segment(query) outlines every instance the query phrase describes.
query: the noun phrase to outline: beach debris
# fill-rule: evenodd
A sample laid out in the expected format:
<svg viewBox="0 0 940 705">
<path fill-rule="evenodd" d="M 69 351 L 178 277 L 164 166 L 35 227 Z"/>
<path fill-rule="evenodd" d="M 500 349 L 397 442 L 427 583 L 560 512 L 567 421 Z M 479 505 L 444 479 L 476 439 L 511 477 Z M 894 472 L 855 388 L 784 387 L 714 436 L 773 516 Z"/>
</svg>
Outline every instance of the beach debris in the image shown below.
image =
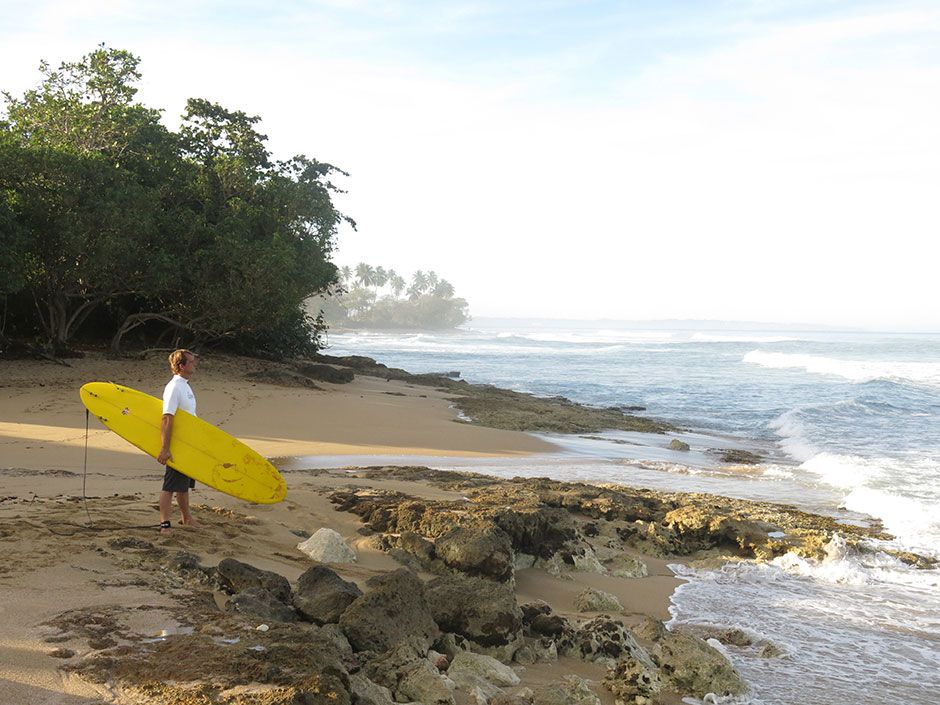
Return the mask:
<svg viewBox="0 0 940 705">
<path fill-rule="evenodd" d="M 324 527 L 319 529 L 307 540 L 298 544 L 297 548 L 312 559 L 321 563 L 331 563 L 336 564 L 351 563 L 357 561 L 357 556 L 354 550 L 347 545 L 340 534 L 332 529 Z"/>
<path fill-rule="evenodd" d="M 268 631 L 270 627 L 266 624 L 261 624 L 256 627 L 256 631 L 266 632 Z"/>
<path fill-rule="evenodd" d="M 593 588 L 587 588 L 576 596 L 574 603 L 575 608 L 580 612 L 611 612 L 618 613 L 622 612 L 623 607 L 618 598 L 614 595 L 604 591 Z"/>
<path fill-rule="evenodd" d="M 318 565 L 310 568 L 299 577 L 293 600 L 294 606 L 306 620 L 321 624 L 338 622 L 341 615 L 352 602 L 363 594 L 356 584 L 343 579 L 327 566 Z"/>
</svg>

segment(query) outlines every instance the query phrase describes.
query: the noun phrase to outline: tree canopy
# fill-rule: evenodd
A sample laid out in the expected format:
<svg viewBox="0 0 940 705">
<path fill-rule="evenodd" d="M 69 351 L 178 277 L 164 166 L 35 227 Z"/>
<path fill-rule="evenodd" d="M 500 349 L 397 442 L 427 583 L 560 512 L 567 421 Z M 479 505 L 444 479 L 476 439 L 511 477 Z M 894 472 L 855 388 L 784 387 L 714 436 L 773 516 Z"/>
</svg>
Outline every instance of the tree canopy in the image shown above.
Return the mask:
<svg viewBox="0 0 940 705">
<path fill-rule="evenodd" d="M 281 162 L 274 159 L 257 127 L 260 118 L 201 99 L 189 99 L 178 133 L 167 129 L 160 121 L 161 112 L 136 102 L 139 59 L 129 52 L 101 46 L 78 61 L 53 69 L 43 62 L 40 85 L 19 97 L 4 93 L 5 111 L 0 120 L 0 335 L 33 338 L 61 353 L 78 340 L 109 341 L 115 353 L 129 337 L 142 344 L 221 344 L 247 352 L 280 355 L 312 351 L 322 325 L 305 314 L 303 301 L 337 283 L 337 270 L 331 260 L 339 224 L 356 224 L 335 207 L 332 197 L 338 190 L 330 175 L 346 173 L 331 165 L 300 155 Z"/>
<path fill-rule="evenodd" d="M 439 329 L 456 327 L 469 320 L 468 305 L 464 299 L 456 297 L 453 285 L 433 272 L 415 271 L 408 281 L 392 269 L 360 263 L 354 269 L 348 266 L 340 269 L 338 290 L 328 299 L 318 299 L 317 304 L 324 312 L 327 323 L 339 326 L 375 328 Z"/>
</svg>

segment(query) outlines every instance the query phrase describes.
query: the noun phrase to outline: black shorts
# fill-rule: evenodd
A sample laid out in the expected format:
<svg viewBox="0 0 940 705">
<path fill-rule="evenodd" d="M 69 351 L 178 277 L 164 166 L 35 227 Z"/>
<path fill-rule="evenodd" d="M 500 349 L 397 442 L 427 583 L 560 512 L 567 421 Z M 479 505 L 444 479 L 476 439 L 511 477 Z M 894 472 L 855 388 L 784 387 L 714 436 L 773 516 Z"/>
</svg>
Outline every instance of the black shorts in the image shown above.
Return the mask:
<svg viewBox="0 0 940 705">
<path fill-rule="evenodd" d="M 169 492 L 186 492 L 195 487 L 195 481 L 187 476 L 168 466 L 167 465 L 165 472 L 162 490 Z"/>
</svg>

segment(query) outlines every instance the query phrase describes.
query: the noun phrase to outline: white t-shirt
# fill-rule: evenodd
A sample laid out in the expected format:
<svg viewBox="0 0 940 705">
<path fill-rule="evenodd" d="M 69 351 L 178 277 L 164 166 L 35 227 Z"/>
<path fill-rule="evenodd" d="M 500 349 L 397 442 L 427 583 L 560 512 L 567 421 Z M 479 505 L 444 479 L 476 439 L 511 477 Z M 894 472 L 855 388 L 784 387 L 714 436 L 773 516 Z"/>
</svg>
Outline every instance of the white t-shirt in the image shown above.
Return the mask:
<svg viewBox="0 0 940 705">
<path fill-rule="evenodd" d="M 163 395 L 163 414 L 175 415 L 177 409 L 181 409 L 195 416 L 196 414 L 196 400 L 187 380 L 179 375 L 174 375 L 165 387 Z"/>
</svg>

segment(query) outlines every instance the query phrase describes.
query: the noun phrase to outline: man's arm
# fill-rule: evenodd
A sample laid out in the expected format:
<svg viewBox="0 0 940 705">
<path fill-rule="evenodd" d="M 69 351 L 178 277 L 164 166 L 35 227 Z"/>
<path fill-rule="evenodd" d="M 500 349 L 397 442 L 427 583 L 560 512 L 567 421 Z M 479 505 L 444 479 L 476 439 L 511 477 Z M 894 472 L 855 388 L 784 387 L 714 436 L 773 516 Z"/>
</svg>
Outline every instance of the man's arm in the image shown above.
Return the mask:
<svg viewBox="0 0 940 705">
<path fill-rule="evenodd" d="M 166 414 L 162 415 L 161 430 L 162 448 L 156 460 L 161 464 L 166 465 L 168 461 L 173 459 L 169 449 L 171 440 L 174 417 L 174 414 Z"/>
</svg>

